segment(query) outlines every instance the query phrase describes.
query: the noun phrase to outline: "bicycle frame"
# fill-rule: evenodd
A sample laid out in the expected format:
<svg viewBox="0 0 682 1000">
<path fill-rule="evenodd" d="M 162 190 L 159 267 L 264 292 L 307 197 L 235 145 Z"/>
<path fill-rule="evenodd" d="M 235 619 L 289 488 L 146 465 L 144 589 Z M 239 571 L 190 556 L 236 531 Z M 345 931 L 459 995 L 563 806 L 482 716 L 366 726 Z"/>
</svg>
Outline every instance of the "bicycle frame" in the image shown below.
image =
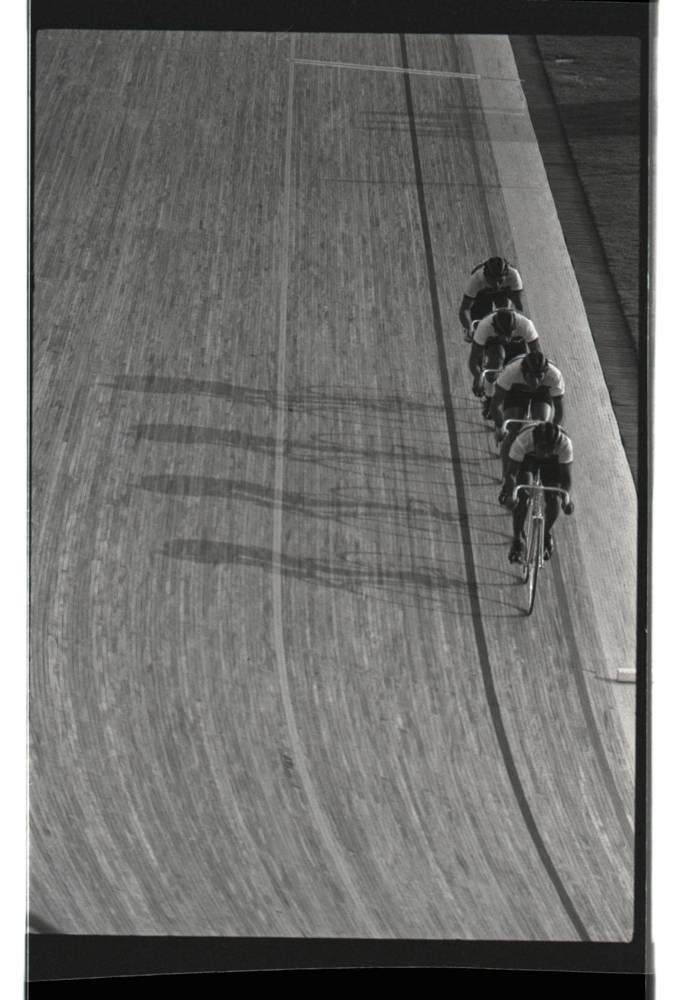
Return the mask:
<svg viewBox="0 0 682 1000">
<path fill-rule="evenodd" d="M 560 494 L 565 505 L 570 501 L 570 494 L 562 488 L 544 486 L 541 481 L 539 468 L 535 473 L 533 484 L 520 484 L 515 487 L 511 497 L 512 501 L 517 501 L 519 490 L 526 490 L 531 496 L 525 524 L 526 542 L 522 563 L 523 581 L 528 587 L 526 615 L 532 614 L 537 591 L 538 572 L 544 567 L 544 548 L 545 494 L 552 492 Z"/>
</svg>

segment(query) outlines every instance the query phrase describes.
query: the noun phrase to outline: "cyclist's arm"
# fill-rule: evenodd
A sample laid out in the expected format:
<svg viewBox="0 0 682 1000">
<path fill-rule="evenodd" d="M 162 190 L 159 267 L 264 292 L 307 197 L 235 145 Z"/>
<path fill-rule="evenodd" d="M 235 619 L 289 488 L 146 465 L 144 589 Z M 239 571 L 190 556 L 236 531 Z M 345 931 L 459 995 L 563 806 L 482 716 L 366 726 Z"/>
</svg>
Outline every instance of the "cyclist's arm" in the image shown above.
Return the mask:
<svg viewBox="0 0 682 1000">
<path fill-rule="evenodd" d="M 471 328 L 472 321 L 471 314 L 471 309 L 474 303 L 475 299 L 467 295 L 464 295 L 462 301 L 459 312 L 459 317 L 463 327 L 470 331 Z"/>
<path fill-rule="evenodd" d="M 564 419 L 564 413 L 563 396 L 552 397 L 552 401 L 554 406 L 554 419 L 553 421 L 556 425 L 561 426 Z"/>
<path fill-rule="evenodd" d="M 503 413 L 504 405 L 507 396 L 507 392 L 497 384 L 495 390 L 490 408 L 490 413 L 495 423 L 496 428 L 501 428 L 504 421 Z"/>
<path fill-rule="evenodd" d="M 524 314 L 524 309 L 521 297 L 520 291 L 510 290 L 507 293 L 509 297 L 512 301 L 517 311 Z"/>
<path fill-rule="evenodd" d="M 560 474 L 559 481 L 562 488 L 570 495 L 571 489 L 571 467 L 572 463 L 568 463 L 560 466 L 561 473 Z M 571 499 L 567 505 L 562 497 L 562 508 L 565 514 L 569 515 L 573 513 L 574 509 L 574 503 Z"/>
<path fill-rule="evenodd" d="M 535 340 L 528 342 L 527 346 L 530 352 L 535 353 L 539 353 L 541 349 L 540 348 L 540 342 L 538 337 Z"/>
<path fill-rule="evenodd" d="M 506 475 L 504 480 L 503 489 L 507 496 L 510 498 L 516 485 L 516 479 L 522 463 L 511 458 L 508 458 Z"/>
<path fill-rule="evenodd" d="M 472 344 L 471 351 L 469 357 L 469 369 L 475 380 L 479 380 L 482 370 L 485 350 L 483 345 L 479 344 L 474 341 Z"/>
<path fill-rule="evenodd" d="M 558 464 L 558 472 L 557 479 L 560 487 L 570 494 L 572 481 L 571 476 L 572 463 Z"/>
</svg>

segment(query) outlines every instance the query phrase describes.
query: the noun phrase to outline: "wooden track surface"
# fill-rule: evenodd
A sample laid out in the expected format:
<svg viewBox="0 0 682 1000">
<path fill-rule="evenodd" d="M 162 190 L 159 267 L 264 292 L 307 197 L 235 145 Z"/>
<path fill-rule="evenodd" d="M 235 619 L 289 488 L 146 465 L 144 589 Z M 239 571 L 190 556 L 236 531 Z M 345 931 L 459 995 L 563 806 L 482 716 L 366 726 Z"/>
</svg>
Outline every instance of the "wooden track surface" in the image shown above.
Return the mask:
<svg viewBox="0 0 682 1000">
<path fill-rule="evenodd" d="M 149 33 L 48 31 L 38 35 L 36 80 L 32 438 L 31 909 L 66 933 L 624 941 L 631 937 L 633 899 L 634 687 L 615 683 L 617 666 L 634 666 L 635 522 L 634 490 L 506 38 Z M 557 524 L 557 546 L 531 618 L 524 617 L 518 570 L 506 561 L 511 519 L 496 503 L 499 473 L 471 386 L 456 310 L 471 265 L 493 251 L 509 257 L 524 275 L 529 313 L 567 382 L 567 427 L 575 443 L 575 516 Z M 474 74 L 482 79 L 316 65 L 325 62 Z"/>
</svg>

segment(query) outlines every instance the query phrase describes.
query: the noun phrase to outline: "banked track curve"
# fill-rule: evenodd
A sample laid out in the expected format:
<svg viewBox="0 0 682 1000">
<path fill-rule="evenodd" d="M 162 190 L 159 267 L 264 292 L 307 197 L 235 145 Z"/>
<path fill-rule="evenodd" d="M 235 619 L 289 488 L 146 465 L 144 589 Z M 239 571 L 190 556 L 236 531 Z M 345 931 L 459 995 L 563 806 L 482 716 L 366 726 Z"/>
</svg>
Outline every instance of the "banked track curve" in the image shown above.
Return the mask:
<svg viewBox="0 0 682 1000">
<path fill-rule="evenodd" d="M 575 387 L 569 427 L 599 503 L 609 489 L 593 471 L 606 459 L 618 485 L 620 462 L 572 276 L 540 181 L 507 40 L 361 36 L 165 36 L 48 32 L 39 46 L 36 185 L 34 401 L 34 531 L 32 698 L 33 775 L 32 906 L 37 918 L 71 932 L 627 940 L 632 917 L 630 693 L 611 682 L 622 649 L 632 652 L 627 551 L 602 560 L 628 593 L 603 588 L 589 527 L 564 524 L 537 620 L 520 622 L 505 558 L 508 524 L 494 502 L 494 473 L 464 372 L 456 315 L 465 270 L 495 244 L 521 267 L 534 320 Z M 514 198 L 521 187 L 550 232 L 523 230 Z M 577 414 L 606 427 L 604 453 L 592 454 Z M 70 117 L 86 154 L 66 156 L 56 128 Z M 584 490 L 577 493 L 599 532 L 604 520 Z M 48 91 L 62 64 L 69 67 L 65 92 Z M 554 311 L 568 315 L 572 358 Z M 93 84 L 84 105 L 76 99 L 86 69 Z M 544 273 L 563 290 L 547 302 Z"/>
</svg>

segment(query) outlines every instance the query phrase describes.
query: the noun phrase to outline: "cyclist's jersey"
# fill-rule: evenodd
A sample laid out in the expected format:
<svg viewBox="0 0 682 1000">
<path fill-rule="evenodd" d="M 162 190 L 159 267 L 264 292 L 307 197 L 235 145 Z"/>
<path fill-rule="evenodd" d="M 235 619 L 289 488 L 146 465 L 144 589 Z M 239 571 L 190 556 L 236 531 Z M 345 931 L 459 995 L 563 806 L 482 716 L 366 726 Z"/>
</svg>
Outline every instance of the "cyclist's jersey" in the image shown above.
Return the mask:
<svg viewBox="0 0 682 1000">
<path fill-rule="evenodd" d="M 523 341 L 526 343 L 531 343 L 539 339 L 537 331 L 531 320 L 519 313 L 516 313 L 516 328 L 510 342 L 511 343 Z M 481 320 L 480 320 L 472 341 L 484 347 L 489 338 L 499 339 L 493 325 L 494 312 Z"/>
<path fill-rule="evenodd" d="M 513 442 L 509 452 L 509 458 L 522 463 L 527 456 L 541 457 L 534 454 L 533 430 L 531 426 L 520 433 Z M 562 430 L 556 444 L 549 454 L 542 458 L 555 459 L 562 465 L 570 464 L 573 460 L 573 454 L 572 441 Z"/>
<path fill-rule="evenodd" d="M 498 387 L 506 391 L 513 391 L 530 395 L 548 390 L 551 397 L 562 397 L 565 392 L 565 386 L 563 376 L 557 367 L 550 363 L 544 378 L 537 386 L 531 387 L 525 382 L 521 368 L 525 357 L 520 357 L 509 364 L 498 377 L 496 383 Z"/>
<path fill-rule="evenodd" d="M 467 284 L 464 295 L 475 300 L 479 294 L 488 295 L 501 295 L 507 292 L 515 292 L 520 291 L 524 288 L 522 282 L 519 272 L 514 268 L 509 265 L 508 272 L 505 276 L 504 284 L 499 289 L 494 289 L 489 285 L 485 276 L 483 267 L 482 265 L 474 270 Z"/>
</svg>

